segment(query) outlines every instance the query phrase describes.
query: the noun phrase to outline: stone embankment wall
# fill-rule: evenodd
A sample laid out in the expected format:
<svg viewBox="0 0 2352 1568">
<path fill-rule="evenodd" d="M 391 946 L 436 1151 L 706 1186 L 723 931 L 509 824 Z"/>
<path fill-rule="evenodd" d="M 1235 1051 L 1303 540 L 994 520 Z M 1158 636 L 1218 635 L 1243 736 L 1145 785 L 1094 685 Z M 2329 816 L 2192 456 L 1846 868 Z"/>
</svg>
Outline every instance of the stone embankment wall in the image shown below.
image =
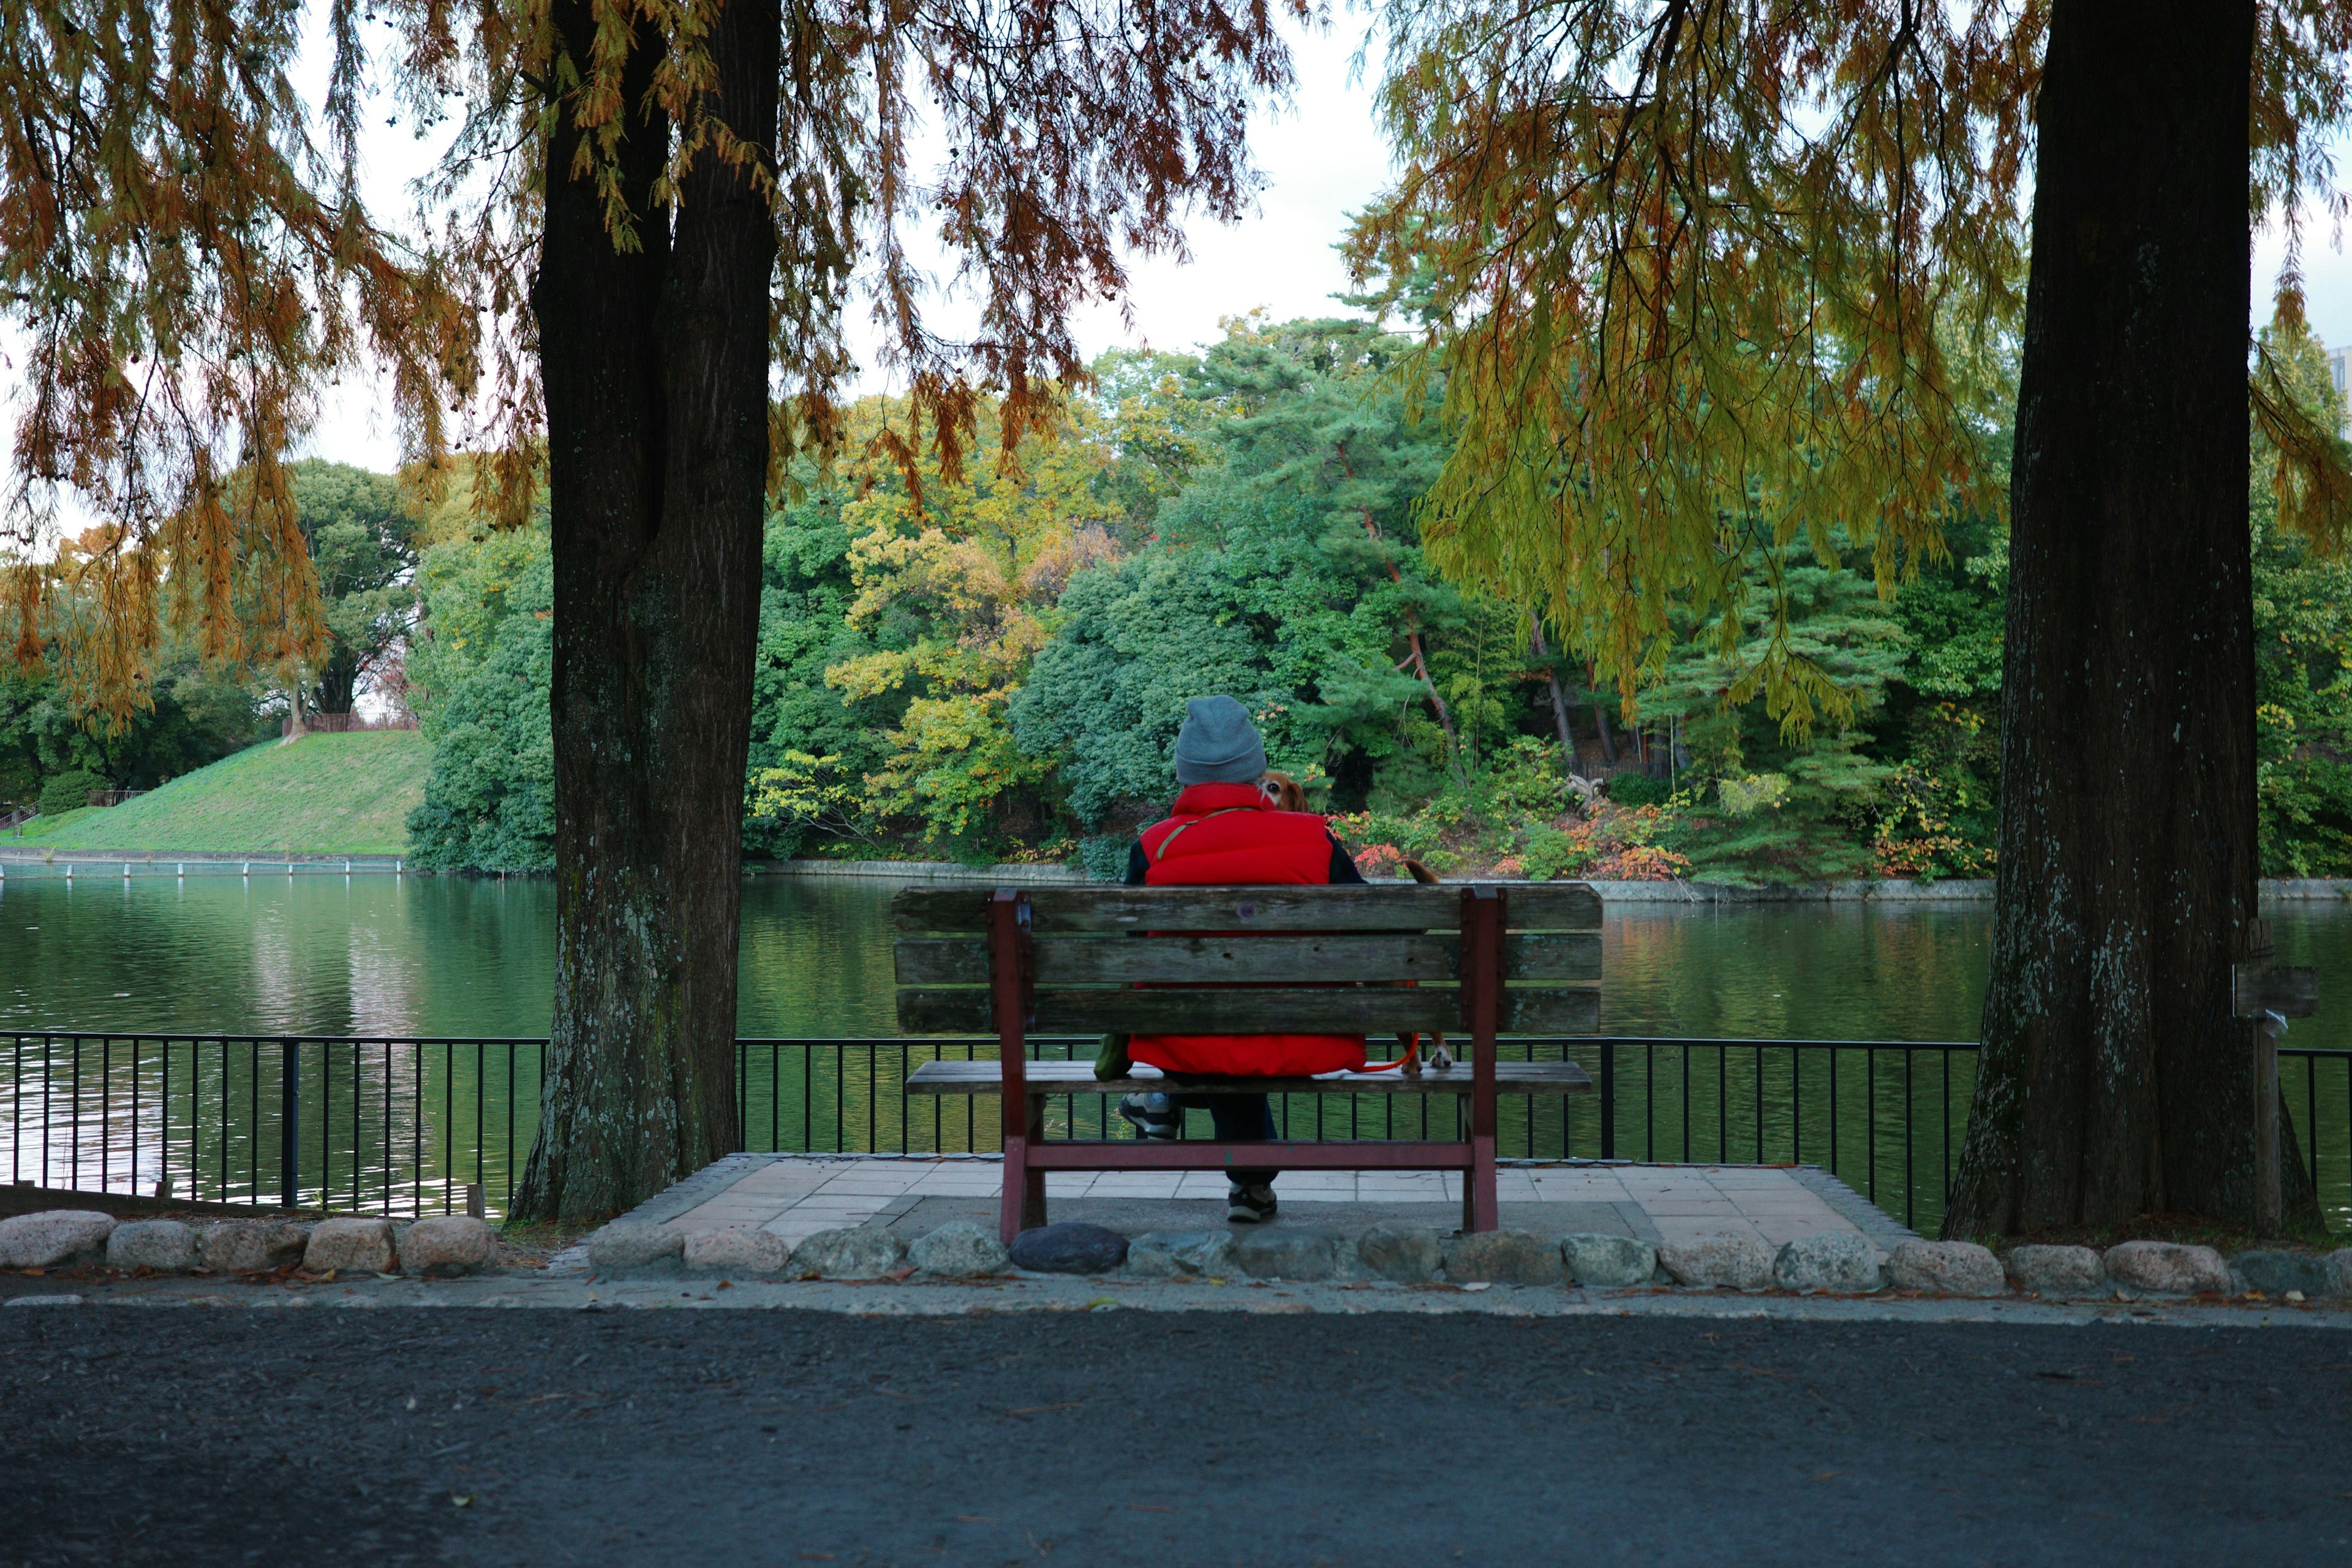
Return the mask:
<svg viewBox="0 0 2352 1568">
<path fill-rule="evenodd" d="M 2210 1247 L 2133 1241 L 2100 1252 L 2083 1247 L 2019 1247 L 2004 1258 L 1974 1243 L 1904 1240 L 1887 1251 L 1858 1233 L 1809 1235 L 1775 1249 L 1749 1234 L 1706 1236 L 1654 1246 L 1628 1237 L 1598 1234 L 1549 1237 L 1513 1231 L 1449 1236 L 1427 1226 L 1383 1223 L 1354 1235 L 1300 1226 L 1127 1236 L 1087 1223 L 1054 1224 L 1021 1233 L 1009 1250 L 984 1226 L 956 1220 L 909 1243 L 887 1229 L 866 1226 L 821 1231 L 793 1247 L 768 1230 L 744 1226 L 691 1232 L 641 1221 L 619 1221 L 597 1232 L 588 1243 L 591 1268 L 614 1279 L 719 1274 L 740 1279 L 884 1279 L 979 1277 L 1010 1270 L 1169 1279 L 1242 1277 L 1304 1281 L 1446 1282 L 1473 1289 L 1496 1284 L 1595 1289 L 1675 1288 L 1867 1295 L 1884 1290 L 1979 1298 L 2021 1294 L 2056 1300 L 2216 1296 L 2297 1301 L 2352 1298 L 2352 1247 L 2326 1254 L 2250 1250 L 2227 1258 Z"/>
<path fill-rule="evenodd" d="M 1549 1237 L 1517 1231 L 1451 1236 L 1421 1225 L 1379 1224 L 1353 1236 L 1306 1226 L 1128 1236 L 1084 1222 L 1050 1225 L 1022 1233 L 1008 1249 L 983 1226 L 956 1220 L 909 1242 L 877 1226 L 828 1229 L 791 1247 L 773 1233 L 749 1226 L 695 1231 L 625 1220 L 603 1227 L 587 1244 L 593 1272 L 619 1279 L 692 1275 L 782 1279 L 969 1279 L 1019 1271 L 1172 1280 L 1239 1277 L 1301 1281 L 1445 1283 L 1474 1290 L 1496 1284 L 1609 1289 L 1671 1288 L 1865 1295 L 1885 1291 L 1974 1298 L 2022 1294 L 2051 1300 L 2240 1298 L 2294 1302 L 2352 1299 L 2352 1247 L 2324 1254 L 2258 1249 L 2226 1258 L 2210 1247 L 2144 1240 L 2110 1247 L 2022 1246 L 2002 1258 L 1974 1243 L 1904 1240 L 1887 1251 L 1858 1233 L 1815 1233 L 1774 1249 L 1750 1233 L 1702 1236 L 1655 1246 L 1629 1237 L 1597 1234 Z M 257 1217 L 196 1226 L 171 1218 L 122 1222 L 93 1210 L 52 1210 L 0 1220 L 0 1268 L 33 1272 L 92 1266 L 134 1274 L 454 1277 L 494 1270 L 498 1238 L 484 1220 L 452 1215 L 404 1224 L 360 1216 L 303 1224 Z"/>
</svg>

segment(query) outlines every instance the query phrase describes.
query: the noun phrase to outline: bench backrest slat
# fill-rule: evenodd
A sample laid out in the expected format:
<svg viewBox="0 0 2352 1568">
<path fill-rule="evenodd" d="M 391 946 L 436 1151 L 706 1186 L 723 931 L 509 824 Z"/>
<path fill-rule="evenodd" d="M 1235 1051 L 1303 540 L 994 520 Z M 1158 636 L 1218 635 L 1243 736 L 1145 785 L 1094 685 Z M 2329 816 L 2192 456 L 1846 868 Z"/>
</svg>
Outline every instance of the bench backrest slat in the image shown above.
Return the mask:
<svg viewBox="0 0 2352 1568">
<path fill-rule="evenodd" d="M 1351 1033 L 1381 1036 L 1409 1031 L 1465 1033 L 1459 992 L 1450 988 L 1148 990 L 1108 988 L 1037 991 L 1033 1028 L 1040 1034 L 1152 1033 L 1177 1034 Z M 1507 1034 L 1581 1035 L 1599 1031 L 1599 993 L 1591 987 L 1507 988 L 1501 994 L 1496 1028 Z M 908 1034 L 996 1032 L 992 994 L 985 988 L 908 989 L 898 991 L 899 1027 Z"/>
<path fill-rule="evenodd" d="M 1457 931 L 1460 925 L 1461 887 L 1397 885 L 1124 888 L 1042 888 L 1030 890 L 1031 930 L 1037 934 L 1131 931 L 1248 931 L 1297 932 Z M 1599 897 L 1582 884 L 1512 884 L 1506 892 L 1507 929 L 1515 931 L 1598 931 L 1601 925 Z M 991 890 L 980 888 L 906 888 L 893 899 L 892 920 L 901 932 L 984 932 Z"/>
<path fill-rule="evenodd" d="M 1143 984 L 1394 983 L 1452 984 L 1458 982 L 1461 942 L 1457 933 L 1435 934 L 1172 936 L 1143 941 L 1117 936 L 1042 936 L 1034 940 L 1034 978 L 1040 986 Z M 1505 978 L 1513 981 L 1586 982 L 1600 979 L 1601 945 L 1598 932 L 1510 932 L 1504 942 Z M 901 986 L 982 985 L 990 979 L 987 939 L 977 936 L 909 937 L 894 943 L 895 979 Z"/>
</svg>

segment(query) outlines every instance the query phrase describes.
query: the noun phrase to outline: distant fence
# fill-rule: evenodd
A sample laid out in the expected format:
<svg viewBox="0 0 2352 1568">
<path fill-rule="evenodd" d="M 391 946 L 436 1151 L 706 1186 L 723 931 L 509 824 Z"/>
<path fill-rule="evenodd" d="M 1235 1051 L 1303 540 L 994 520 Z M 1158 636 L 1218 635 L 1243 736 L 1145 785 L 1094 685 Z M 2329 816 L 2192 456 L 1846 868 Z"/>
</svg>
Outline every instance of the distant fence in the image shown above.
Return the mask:
<svg viewBox="0 0 2352 1568">
<path fill-rule="evenodd" d="M 355 712 L 332 713 L 306 712 L 303 718 L 303 731 L 310 733 L 340 733 L 397 730 L 415 730 L 419 726 L 414 713 L 401 713 L 371 720 Z M 293 734 L 293 719 L 289 715 L 281 719 L 281 737 Z"/>
<path fill-rule="evenodd" d="M 131 858 L 119 852 L 41 850 L 29 847 L 0 850 L 0 879 L 46 877 L 71 881 L 79 879 L 184 878 L 203 875 L 288 879 L 299 875 L 408 874 L 402 856 L 310 856 L 264 860 L 221 855 L 141 855 Z"/>
<path fill-rule="evenodd" d="M 494 1213 L 507 1209 L 538 1124 L 544 1039 L 300 1038 L 0 1032 L 0 1118 L 10 1179 L 50 1187 L 181 1196 L 196 1200 L 407 1215 L 461 1209 L 467 1185 L 479 1183 Z M 1581 1062 L 1600 1092 L 1566 1098 L 1502 1097 L 1497 1151 L 1507 1158 L 1822 1164 L 1915 1229 L 1940 1223 L 1974 1089 L 1976 1047 L 1960 1042 L 1505 1037 L 1507 1058 Z M 987 1154 L 999 1149 L 996 1098 L 907 1095 L 908 1076 L 925 1061 L 992 1059 L 993 1038 L 739 1039 L 736 1083 L 745 1146 L 752 1151 Z M 2352 1050 L 2281 1048 L 2281 1072 L 2299 1149 L 2332 1226 L 2352 1226 Z M 1452 1135 L 1456 1096 L 1276 1097 L 1283 1136 L 1320 1141 Z M 1048 1100 L 1050 1137 L 1125 1136 L 1109 1097 L 1077 1093 Z M 1085 1058 L 1096 1041 L 1061 1037 L 1031 1042 L 1039 1059 Z M 1207 1136 L 1206 1115 L 1194 1112 L 1185 1135 Z"/>
</svg>

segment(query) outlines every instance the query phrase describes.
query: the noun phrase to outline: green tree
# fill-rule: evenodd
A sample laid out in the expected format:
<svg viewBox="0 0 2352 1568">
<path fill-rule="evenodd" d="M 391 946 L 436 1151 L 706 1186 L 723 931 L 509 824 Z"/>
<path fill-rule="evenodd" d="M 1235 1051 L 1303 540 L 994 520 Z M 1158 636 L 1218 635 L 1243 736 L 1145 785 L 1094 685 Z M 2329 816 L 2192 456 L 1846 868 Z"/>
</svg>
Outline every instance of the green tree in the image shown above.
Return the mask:
<svg viewBox="0 0 2352 1568">
<path fill-rule="evenodd" d="M 2248 502 L 2254 533 L 2252 563 L 2260 847 L 2263 874 L 2280 877 L 2337 877 L 2352 874 L 2352 560 L 2315 552 L 2306 539 L 2281 524 L 2273 474 L 2280 454 L 2258 421 L 2252 428 L 2252 483 Z M 2332 384 L 2323 349 L 2306 329 L 2290 323 L 2265 331 L 2263 347 L 2279 371 L 2282 387 L 2325 429 L 2341 429 L 2346 402 Z"/>
<path fill-rule="evenodd" d="M 1360 806 L 1379 770 L 1410 794 L 1441 787 L 1465 766 L 1451 701 L 1492 702 L 1504 660 L 1470 645 L 1491 615 L 1431 575 L 1422 563 L 1412 509 L 1443 458 L 1443 433 L 1416 420 L 1409 395 L 1389 376 L 1405 342 L 1362 321 L 1304 321 L 1275 325 L 1255 315 L 1227 321 L 1227 335 L 1185 373 L 1185 397 L 1209 453 L 1182 490 L 1158 505 L 1151 540 L 1134 559 L 1074 577 L 1051 642 L 1009 714 L 1024 750 L 1056 761 L 1067 805 L 1082 826 L 1164 802 L 1175 790 L 1169 752 L 1187 698 L 1224 691 L 1254 710 L 1276 765 L 1315 782 L 1332 779 L 1339 805 Z"/>
<path fill-rule="evenodd" d="M 324 651 L 312 664 L 307 705 L 322 713 L 349 713 L 358 694 L 380 675 L 410 634 L 416 600 L 412 578 L 417 563 L 408 512 L 395 478 L 318 458 L 291 464 L 289 473 L 298 520 L 317 580 L 326 637 Z"/>
<path fill-rule="evenodd" d="M 434 752 L 424 798 L 409 817 L 410 858 L 419 868 L 494 871 L 548 869 L 554 862 L 553 746 L 549 710 L 552 664 L 552 565 L 547 531 L 536 525 L 444 542 L 426 552 L 416 577 L 425 613 L 406 661 L 411 701 Z"/>
</svg>

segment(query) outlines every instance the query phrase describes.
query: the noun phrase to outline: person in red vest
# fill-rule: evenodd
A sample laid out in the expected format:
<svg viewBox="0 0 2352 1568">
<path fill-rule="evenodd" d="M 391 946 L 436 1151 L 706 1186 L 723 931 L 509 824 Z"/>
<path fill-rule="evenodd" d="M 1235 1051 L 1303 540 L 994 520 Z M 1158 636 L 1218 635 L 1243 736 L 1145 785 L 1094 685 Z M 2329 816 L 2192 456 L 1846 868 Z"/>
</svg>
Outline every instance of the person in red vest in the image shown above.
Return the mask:
<svg viewBox="0 0 2352 1568">
<path fill-rule="evenodd" d="M 1264 743 L 1243 704 L 1228 695 L 1191 700 L 1174 749 L 1174 768 L 1181 790 L 1167 818 L 1144 829 L 1131 849 L 1125 881 L 1129 885 L 1298 884 L 1362 883 L 1364 879 L 1318 814 L 1278 809 L 1279 790 L 1268 778 Z M 1366 1045 L 1362 1035 L 1137 1036 L 1128 1041 L 1128 1056 L 1184 1079 L 1308 1075 L 1364 1067 Z M 1256 1142 L 1276 1137 L 1274 1119 L 1265 1095 L 1152 1093 L 1127 1096 L 1118 1109 L 1143 1139 L 1175 1139 L 1184 1109 L 1207 1108 L 1221 1141 Z M 1260 1223 L 1276 1214 L 1275 1169 L 1243 1169 L 1230 1173 L 1228 1219 L 1240 1223 Z"/>
</svg>

